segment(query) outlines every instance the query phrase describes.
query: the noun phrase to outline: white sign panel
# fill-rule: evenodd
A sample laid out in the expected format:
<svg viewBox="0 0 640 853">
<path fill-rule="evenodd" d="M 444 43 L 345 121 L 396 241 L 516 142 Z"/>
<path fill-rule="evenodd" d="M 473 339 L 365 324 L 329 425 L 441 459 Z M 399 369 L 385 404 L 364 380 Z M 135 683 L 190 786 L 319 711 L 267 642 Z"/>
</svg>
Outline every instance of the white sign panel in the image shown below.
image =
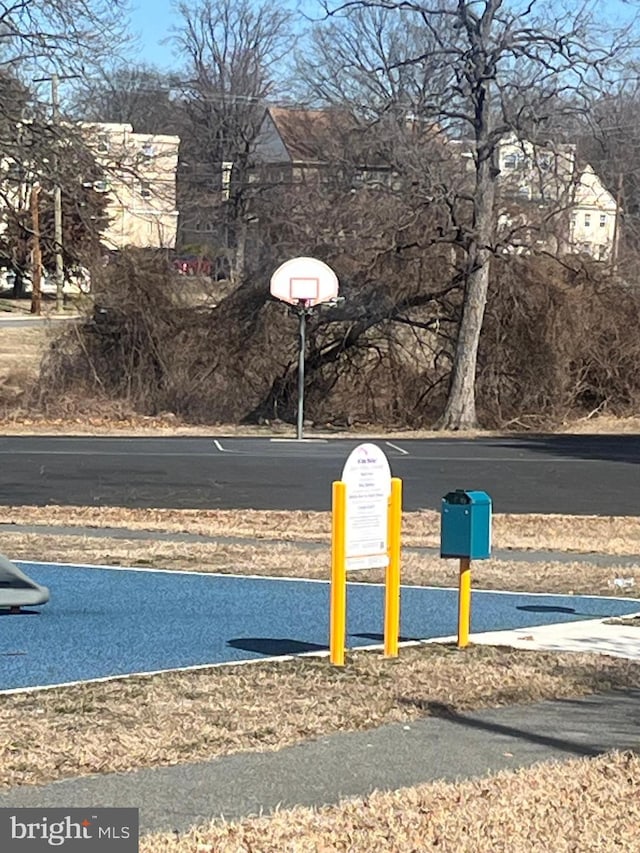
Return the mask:
<svg viewBox="0 0 640 853">
<path fill-rule="evenodd" d="M 346 569 L 384 568 L 388 565 L 387 541 L 388 537 L 388 506 L 391 490 L 391 474 L 387 458 L 381 449 L 373 444 L 365 443 L 356 447 L 348 457 L 342 473 L 342 480 L 346 485 Z"/>
</svg>

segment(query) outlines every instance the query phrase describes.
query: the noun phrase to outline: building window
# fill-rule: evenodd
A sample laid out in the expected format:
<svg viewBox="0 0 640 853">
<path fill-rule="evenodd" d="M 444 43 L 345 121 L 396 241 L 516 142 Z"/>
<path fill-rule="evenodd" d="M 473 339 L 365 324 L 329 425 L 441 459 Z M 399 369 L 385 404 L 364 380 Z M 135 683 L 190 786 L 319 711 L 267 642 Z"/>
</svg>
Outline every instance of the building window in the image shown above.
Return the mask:
<svg viewBox="0 0 640 853">
<path fill-rule="evenodd" d="M 142 155 L 146 158 L 151 158 L 155 156 L 156 152 L 154 145 L 150 143 L 144 143 L 141 149 Z"/>
<path fill-rule="evenodd" d="M 504 170 L 513 170 L 518 168 L 519 164 L 519 158 L 517 153 L 509 153 L 504 157 L 503 166 Z"/>
<path fill-rule="evenodd" d="M 587 212 L 584 216 L 584 227 L 589 228 L 591 224 L 591 215 Z"/>
<path fill-rule="evenodd" d="M 141 198 L 150 198 L 152 194 L 150 184 L 145 181 L 140 181 L 140 194 Z"/>
<path fill-rule="evenodd" d="M 605 214 L 600 214 L 599 223 L 601 228 L 607 227 L 606 226 L 607 222 L 607 218 Z"/>
<path fill-rule="evenodd" d="M 25 171 L 21 164 L 14 161 L 9 163 L 7 167 L 7 178 L 11 181 L 18 182 L 24 180 L 25 175 Z"/>
</svg>

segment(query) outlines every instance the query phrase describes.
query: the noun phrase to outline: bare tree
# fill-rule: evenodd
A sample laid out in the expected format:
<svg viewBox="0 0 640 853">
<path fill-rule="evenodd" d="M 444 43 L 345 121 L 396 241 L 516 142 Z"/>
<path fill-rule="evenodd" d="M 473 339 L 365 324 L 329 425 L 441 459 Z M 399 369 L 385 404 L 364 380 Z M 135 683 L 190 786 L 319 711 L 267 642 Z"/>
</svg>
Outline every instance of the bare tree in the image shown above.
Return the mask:
<svg viewBox="0 0 640 853">
<path fill-rule="evenodd" d="M 100 232 L 107 225 L 105 196 L 92 189 L 104 176 L 78 129 L 70 125 L 63 128 L 49 120 L 46 110 L 35 102 L 26 88 L 8 74 L 0 74 L 0 104 L 11 103 L 24 118 L 18 121 L 0 111 L 3 157 L 0 169 L 0 199 L 2 206 L 4 226 L 0 235 L 0 262 L 14 271 L 14 296 L 22 296 L 23 282 L 31 267 L 30 254 L 34 234 L 33 213 L 29 203 L 34 185 L 38 187 L 39 211 L 39 241 L 45 268 L 52 269 L 55 263 L 54 187 L 60 187 L 61 194 L 63 258 L 66 266 L 88 265 L 100 255 Z"/>
<path fill-rule="evenodd" d="M 183 231 L 186 220 L 206 221 L 209 231 L 215 226 L 221 244 L 234 250 L 233 279 L 240 281 L 244 275 L 248 193 L 247 172 L 251 148 L 264 108 L 264 99 L 276 93 L 277 68 L 291 48 L 291 13 L 266 2 L 256 4 L 246 0 L 202 0 L 191 5 L 183 2 L 177 6 L 183 22 L 173 40 L 186 59 L 183 92 L 188 124 L 183 147 L 181 170 Z"/>
<path fill-rule="evenodd" d="M 83 78 L 76 87 L 67 110 L 69 115 L 85 122 L 103 122 L 132 124 L 135 133 L 162 134 L 180 134 L 183 117 L 181 106 L 174 94 L 172 74 L 159 71 L 150 65 L 118 66 L 108 65 L 99 69 L 91 77 Z"/>
<path fill-rule="evenodd" d="M 9 0 L 0 7 L 0 66 L 14 70 L 22 66 L 39 66 L 56 67 L 65 73 L 84 73 L 84 69 L 107 55 L 113 56 L 126 40 L 126 0 Z"/>
<path fill-rule="evenodd" d="M 554 3 L 536 0 L 523 7 L 500 0 L 444 0 L 436 3 L 387 0 L 356 0 L 327 8 L 332 52 L 319 40 L 326 66 L 314 89 L 318 97 L 327 98 L 333 92 L 354 100 L 353 81 L 361 81 L 357 95 L 378 113 L 399 105 L 438 125 L 448 134 L 455 132 L 467 142 L 470 168 L 465 184 L 454 191 L 458 210 L 451 206 L 456 231 L 455 242 L 463 253 L 464 295 L 447 402 L 439 425 L 447 430 L 471 427 L 477 424 L 475 389 L 477 356 L 487 297 L 491 262 L 499 243 L 496 232 L 499 169 L 497 157 L 500 144 L 509 134 L 543 141 L 561 112 L 570 115 L 587 110 L 598 93 L 612 83 L 634 45 L 632 25 L 621 31 L 604 32 L 597 5 L 587 3 L 575 12 L 556 12 Z M 398 27 L 392 20 L 403 19 L 404 40 L 383 38 Z M 366 21 L 370 38 L 362 39 L 362 21 Z M 451 202 L 452 192 L 442 193 Z"/>
</svg>

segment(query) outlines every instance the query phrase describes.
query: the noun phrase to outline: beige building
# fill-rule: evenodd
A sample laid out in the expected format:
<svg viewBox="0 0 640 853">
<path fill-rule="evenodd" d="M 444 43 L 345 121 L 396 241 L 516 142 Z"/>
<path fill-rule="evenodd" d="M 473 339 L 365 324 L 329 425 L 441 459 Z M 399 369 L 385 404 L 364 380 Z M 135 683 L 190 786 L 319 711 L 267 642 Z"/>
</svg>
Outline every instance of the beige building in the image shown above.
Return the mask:
<svg viewBox="0 0 640 853">
<path fill-rule="evenodd" d="M 83 124 L 88 144 L 105 174 L 105 180 L 93 184 L 95 189 L 109 194 L 107 212 L 111 223 L 102 235 L 103 244 L 110 249 L 122 249 L 128 247 L 147 248 L 171 248 L 175 246 L 178 216 L 176 201 L 176 177 L 180 137 L 169 135 L 134 134 L 131 124 Z"/>
<path fill-rule="evenodd" d="M 582 251 L 600 260 L 607 260 L 617 254 L 618 231 L 616 223 L 618 211 L 616 202 L 613 196 L 604 186 L 602 182 L 588 163 L 581 171 L 580 179 L 575 188 L 570 221 L 570 244 L 576 252 Z"/>
<path fill-rule="evenodd" d="M 584 253 L 604 262 L 615 256 L 617 236 L 617 203 L 590 165 L 578 159 L 575 145 L 569 144 L 539 146 L 511 137 L 501 143 L 498 156 L 499 182 L 503 210 L 500 217 L 500 224 L 504 230 L 508 229 L 517 234 L 519 224 L 535 225 L 528 233 L 522 228 L 523 245 L 531 245 L 531 240 L 552 253 Z"/>
</svg>

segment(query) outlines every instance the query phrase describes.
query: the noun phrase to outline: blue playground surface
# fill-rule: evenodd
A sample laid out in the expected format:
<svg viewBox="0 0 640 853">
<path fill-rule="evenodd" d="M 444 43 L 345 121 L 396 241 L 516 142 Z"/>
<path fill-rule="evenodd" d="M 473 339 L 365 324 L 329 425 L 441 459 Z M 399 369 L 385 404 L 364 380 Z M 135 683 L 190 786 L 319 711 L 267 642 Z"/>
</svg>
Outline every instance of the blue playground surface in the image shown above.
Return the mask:
<svg viewBox="0 0 640 853">
<path fill-rule="evenodd" d="M 0 614 L 0 691 L 187 667 L 242 661 L 328 649 L 329 583 L 268 578 L 21 562 L 17 564 L 33 579 L 51 589 L 51 600 L 45 606 L 16 615 Z M 472 632 L 530 627 L 538 625 L 631 614 L 640 611 L 640 599 L 542 595 L 473 591 Z M 401 604 L 401 640 L 452 636 L 457 632 L 457 590 L 403 586 Z M 383 587 L 370 584 L 350 583 L 348 589 L 347 644 L 350 648 L 381 643 L 383 626 Z"/>
</svg>

